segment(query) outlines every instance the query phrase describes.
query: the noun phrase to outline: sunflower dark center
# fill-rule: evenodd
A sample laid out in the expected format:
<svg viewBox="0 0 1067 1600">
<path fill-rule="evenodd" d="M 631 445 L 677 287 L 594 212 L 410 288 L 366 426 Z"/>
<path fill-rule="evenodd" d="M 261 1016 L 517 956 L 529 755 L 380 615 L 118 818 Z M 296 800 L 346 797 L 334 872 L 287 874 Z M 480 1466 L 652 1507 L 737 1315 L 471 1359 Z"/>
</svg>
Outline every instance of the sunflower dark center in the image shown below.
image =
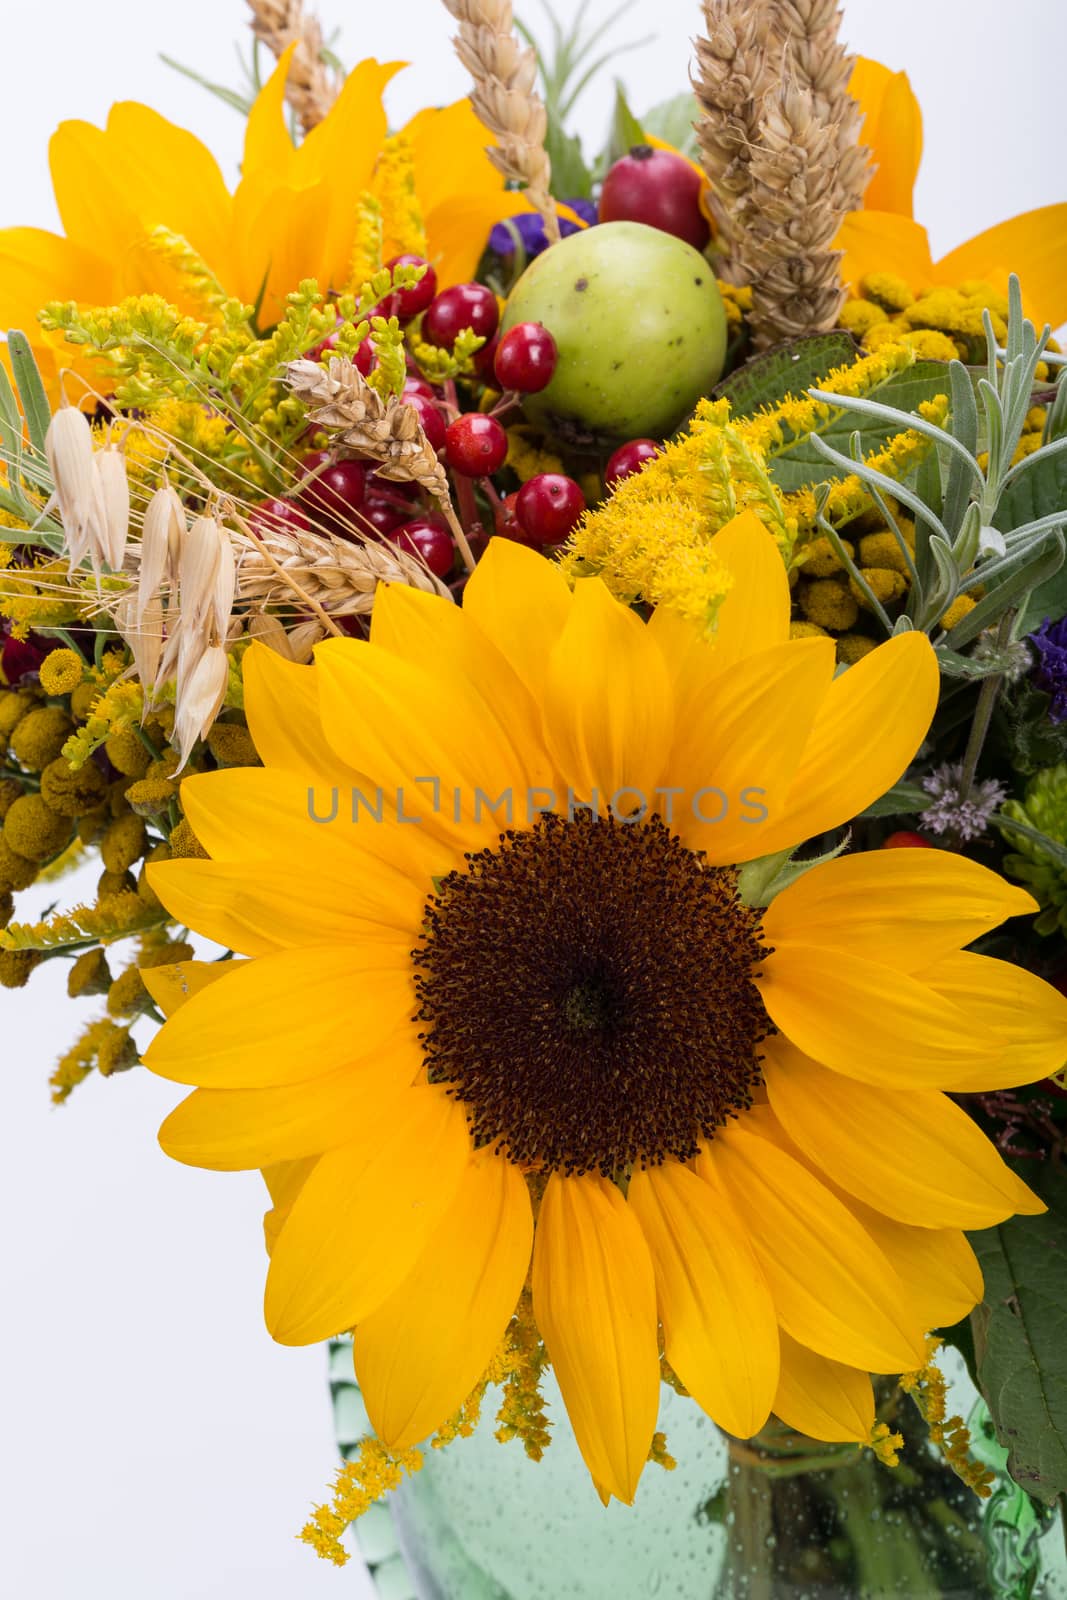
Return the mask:
<svg viewBox="0 0 1067 1600">
<path fill-rule="evenodd" d="M 659 820 L 625 825 L 580 813 L 572 819 L 546 815 L 531 830 L 504 834 L 498 847 L 468 856 L 466 870 L 447 875 L 427 903 L 426 932 L 414 958 L 428 1076 L 464 1102 L 476 1141 L 499 1149 L 518 1162 L 548 1171 L 617 1173 L 625 1167 L 693 1157 L 697 1144 L 750 1104 L 761 1077 L 757 1045 L 772 1029 L 754 981 L 767 951 L 761 942 L 759 912 L 740 903 L 734 870 L 707 866 L 702 856 L 685 848 Z"/>
</svg>

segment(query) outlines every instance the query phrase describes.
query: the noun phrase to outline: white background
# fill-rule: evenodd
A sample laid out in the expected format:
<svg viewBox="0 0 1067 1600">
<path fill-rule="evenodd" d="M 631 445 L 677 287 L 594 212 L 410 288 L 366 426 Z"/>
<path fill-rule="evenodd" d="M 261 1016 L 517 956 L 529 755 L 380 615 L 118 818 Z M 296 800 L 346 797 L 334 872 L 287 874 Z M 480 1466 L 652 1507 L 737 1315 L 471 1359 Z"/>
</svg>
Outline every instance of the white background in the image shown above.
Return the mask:
<svg viewBox="0 0 1067 1600">
<path fill-rule="evenodd" d="M 4 1269 L 0 1281 L 0 1589 L 22 1600 L 287 1600 L 366 1593 L 354 1563 L 340 1573 L 319 1562 L 292 1537 L 335 1467 L 322 1352 L 272 1346 L 261 1321 L 263 1187 L 257 1175 L 220 1176 L 180 1167 L 161 1156 L 153 1137 L 176 1092 L 142 1071 L 85 1084 L 64 1109 L 50 1111 L 45 1079 L 90 1007 L 67 1002 L 59 964 L 42 970 L 20 994 L 0 993 L 5 1145 L 0 1171 Z M 923 106 L 927 143 L 916 203 L 937 255 L 1011 213 L 1064 199 L 1062 151 L 1056 155 L 1059 82 L 1067 55 L 1067 6 L 1051 0 L 845 0 L 845 32 L 852 48 L 908 71 Z M 233 177 L 240 150 L 239 116 L 158 62 L 161 50 L 219 80 L 238 82 L 232 42 L 243 35 L 245 8 L 238 0 L 184 0 L 166 7 L 133 0 L 10 0 L 5 16 L 0 225 L 56 226 L 47 170 L 47 138 L 62 116 L 102 121 L 113 99 L 140 99 L 201 134 Z M 449 49 L 450 18 L 435 0 L 400 0 L 388 6 L 339 1 L 322 9 L 327 24 L 340 23 L 342 56 L 419 57 L 389 92 L 393 119 L 463 94 L 466 82 Z M 683 87 L 699 6 L 686 0 L 655 0 L 617 30 L 620 40 L 636 35 L 654 17 L 658 38 L 622 65 L 637 112 Z M 582 131 L 594 149 L 604 128 L 612 92 L 607 79 L 583 101 Z M 613 0 L 592 0 L 591 16 L 607 17 Z M 521 10 L 537 26 L 537 5 L 528 0 Z M 27 916 L 39 892 L 22 897 Z"/>
</svg>

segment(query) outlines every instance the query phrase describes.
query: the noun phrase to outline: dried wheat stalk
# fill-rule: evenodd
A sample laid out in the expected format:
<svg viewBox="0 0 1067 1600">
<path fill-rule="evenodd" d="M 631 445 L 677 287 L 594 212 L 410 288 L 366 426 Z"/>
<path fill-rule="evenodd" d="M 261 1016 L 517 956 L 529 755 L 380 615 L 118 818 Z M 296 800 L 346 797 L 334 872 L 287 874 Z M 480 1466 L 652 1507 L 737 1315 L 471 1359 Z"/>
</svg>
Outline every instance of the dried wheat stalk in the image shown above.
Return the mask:
<svg viewBox="0 0 1067 1600">
<path fill-rule="evenodd" d="M 234 541 L 238 549 L 237 599 L 259 610 L 268 605 L 293 607 L 295 592 L 301 592 L 332 617 L 370 614 L 379 582 L 401 583 L 449 598 L 449 590 L 415 557 L 396 547 L 354 541 L 329 534 L 280 530 L 269 537 L 269 557 L 262 541 L 254 536 L 236 535 Z"/>
<path fill-rule="evenodd" d="M 453 508 L 447 476 L 422 429 L 416 409 L 393 396 L 386 400 L 365 380 L 351 360 L 333 355 L 326 365 L 306 359 L 290 363 L 287 370 L 288 387 L 306 404 L 309 420 L 336 434 L 339 443 L 378 462 L 379 475 L 399 481 L 413 481 L 438 502 L 455 538 L 469 572 L 474 570 L 474 557 Z"/>
<path fill-rule="evenodd" d="M 487 153 L 504 177 L 524 185 L 527 197 L 541 216 L 550 244 L 560 239 L 558 218 L 551 192 L 551 165 L 544 144 L 547 122 L 545 106 L 536 90 L 537 62 L 535 50 L 522 45 L 514 30 L 511 0 L 443 0 L 446 7 L 459 24 L 459 31 L 453 42 L 458 56 L 475 82 L 469 99 L 480 119 L 500 142 Z"/>
<path fill-rule="evenodd" d="M 303 0 L 247 0 L 252 14 L 251 25 L 255 38 L 266 45 L 277 59 L 294 40 L 299 41 L 291 62 L 286 88 L 286 98 L 294 110 L 305 133 L 324 119 L 336 99 L 340 86 L 336 77 L 322 60 L 322 30 L 317 18 L 304 12 Z"/>
<path fill-rule="evenodd" d="M 847 89 L 853 65 L 838 37 L 840 15 L 836 0 L 704 0 L 706 36 L 698 41 L 694 84 L 703 113 L 698 132 L 703 163 L 712 185 L 712 203 L 726 255 L 721 270 L 728 281 L 751 284 L 753 291 L 752 325 L 759 348 L 834 326 L 845 295 L 840 280 L 840 253 L 831 247 L 843 217 L 859 206 L 869 177 L 868 152 L 857 143 L 863 114 Z"/>
</svg>

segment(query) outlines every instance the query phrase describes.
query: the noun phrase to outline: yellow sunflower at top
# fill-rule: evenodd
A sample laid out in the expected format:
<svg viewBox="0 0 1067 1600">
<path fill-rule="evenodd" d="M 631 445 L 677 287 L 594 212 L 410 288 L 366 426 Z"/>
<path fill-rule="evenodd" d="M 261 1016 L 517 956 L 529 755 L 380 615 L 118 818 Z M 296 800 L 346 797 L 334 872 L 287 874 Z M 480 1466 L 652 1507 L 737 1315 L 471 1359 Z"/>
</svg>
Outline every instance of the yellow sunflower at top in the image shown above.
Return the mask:
<svg viewBox="0 0 1067 1600">
<path fill-rule="evenodd" d="M 390 139 L 382 95 L 400 64 L 365 60 L 353 68 L 328 116 L 296 145 L 286 123 L 284 99 L 292 49 L 284 54 L 252 106 L 246 131 L 240 181 L 231 192 L 214 157 L 195 135 L 135 101 L 113 105 L 104 128 L 74 120 L 61 123 L 50 143 L 51 174 L 64 234 L 21 226 L 0 231 L 0 327 L 21 327 L 31 339 L 47 381 L 71 363 L 72 349 L 38 327 L 38 311 L 53 300 L 108 307 L 136 295 L 159 294 L 188 315 L 203 316 L 206 302 L 230 298 L 255 307 L 258 327 L 270 327 L 283 315 L 286 295 L 312 277 L 325 292 L 350 286 L 363 198 L 370 193 L 384 209 L 384 245 L 408 246 L 413 220 L 425 231 L 425 246 L 442 287 L 471 277 L 492 225 L 508 212 L 528 209 L 520 194 L 508 194 L 485 149 L 494 141 L 466 101 L 421 111 Z M 384 208 L 402 202 L 396 216 Z"/>
</svg>

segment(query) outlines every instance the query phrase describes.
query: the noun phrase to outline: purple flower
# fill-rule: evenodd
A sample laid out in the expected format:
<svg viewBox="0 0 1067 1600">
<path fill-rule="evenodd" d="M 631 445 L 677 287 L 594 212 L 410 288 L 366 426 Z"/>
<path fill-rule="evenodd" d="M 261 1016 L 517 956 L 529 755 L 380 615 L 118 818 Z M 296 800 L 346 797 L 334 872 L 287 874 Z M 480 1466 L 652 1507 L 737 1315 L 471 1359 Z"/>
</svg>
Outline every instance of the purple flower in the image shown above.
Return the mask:
<svg viewBox="0 0 1067 1600">
<path fill-rule="evenodd" d="M 963 842 L 970 842 L 980 837 L 987 830 L 992 814 L 1007 796 L 1006 787 L 996 780 L 988 779 L 972 783 L 965 799 L 961 793 L 962 763 L 944 763 L 922 779 L 922 787 L 934 798 L 922 813 L 922 826 L 929 832 L 936 834 L 953 833 Z"/>
<path fill-rule="evenodd" d="M 1054 623 L 1048 619 L 1029 638 L 1038 652 L 1039 659 L 1032 679 L 1038 687 L 1050 694 L 1049 718 L 1056 723 L 1067 721 L 1067 617 Z"/>
<path fill-rule="evenodd" d="M 542 219 L 537 213 L 527 212 L 509 218 L 509 226 L 499 222 L 492 228 L 489 239 L 490 248 L 498 255 L 508 256 L 514 253 L 515 244 L 509 227 L 515 227 L 521 237 L 528 259 L 532 259 L 546 248 L 547 242 Z M 577 197 L 564 202 L 590 226 L 598 222 L 595 202 Z M 561 237 L 578 231 L 578 225 L 568 219 L 560 218 Z"/>
</svg>

